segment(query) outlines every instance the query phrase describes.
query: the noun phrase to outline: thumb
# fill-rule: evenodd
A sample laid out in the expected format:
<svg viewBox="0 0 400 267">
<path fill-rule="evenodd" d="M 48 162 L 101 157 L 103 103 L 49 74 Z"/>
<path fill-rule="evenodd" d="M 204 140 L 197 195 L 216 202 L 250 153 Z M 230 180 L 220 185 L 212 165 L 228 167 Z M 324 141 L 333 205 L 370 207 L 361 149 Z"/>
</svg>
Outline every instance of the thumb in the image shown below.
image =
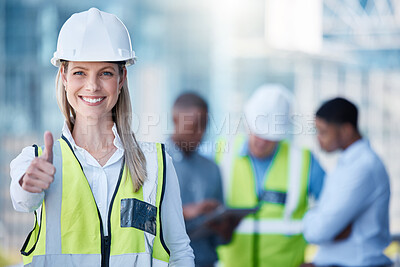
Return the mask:
<svg viewBox="0 0 400 267">
<path fill-rule="evenodd" d="M 44 134 L 44 150 L 42 156 L 45 160 L 51 163 L 53 162 L 53 150 L 52 152 L 53 146 L 53 136 L 51 132 L 47 131 Z"/>
</svg>

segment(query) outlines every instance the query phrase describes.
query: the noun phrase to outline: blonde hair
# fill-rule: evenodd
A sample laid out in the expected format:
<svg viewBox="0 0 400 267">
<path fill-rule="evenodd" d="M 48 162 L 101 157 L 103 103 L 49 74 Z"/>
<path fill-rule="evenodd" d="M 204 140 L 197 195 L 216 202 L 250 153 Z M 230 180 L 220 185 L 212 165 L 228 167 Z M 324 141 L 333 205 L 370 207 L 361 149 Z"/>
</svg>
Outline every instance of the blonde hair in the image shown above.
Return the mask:
<svg viewBox="0 0 400 267">
<path fill-rule="evenodd" d="M 132 109 L 127 82 L 127 77 L 121 89 L 117 102 L 112 111 L 113 115 L 113 121 L 115 122 L 124 150 L 125 163 L 131 175 L 134 189 L 136 193 L 143 185 L 147 177 L 146 164 L 146 160 L 143 152 L 139 146 L 131 127 L 132 117 Z M 68 126 L 71 132 L 72 132 L 74 126 L 76 115 L 75 111 L 69 103 L 67 97 L 65 87 L 62 81 L 61 74 L 62 66 L 64 66 L 64 72 L 66 72 L 68 68 L 68 62 L 64 61 L 60 67 L 56 79 L 57 101 L 60 109 L 65 117 Z M 116 63 L 118 66 L 120 75 L 122 75 L 124 66 L 122 63 Z"/>
</svg>

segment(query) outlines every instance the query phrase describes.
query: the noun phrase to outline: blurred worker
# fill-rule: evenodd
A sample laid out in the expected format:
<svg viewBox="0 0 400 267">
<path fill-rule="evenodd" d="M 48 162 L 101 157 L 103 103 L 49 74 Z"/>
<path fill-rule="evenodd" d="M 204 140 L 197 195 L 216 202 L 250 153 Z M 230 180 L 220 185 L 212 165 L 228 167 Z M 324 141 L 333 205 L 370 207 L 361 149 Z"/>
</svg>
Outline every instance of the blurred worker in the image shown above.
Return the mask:
<svg viewBox="0 0 400 267">
<path fill-rule="evenodd" d="M 194 228 L 199 226 L 204 215 L 216 209 L 223 201 L 221 176 L 217 165 L 212 161 L 200 155 L 197 151 L 198 147 L 206 129 L 207 124 L 208 108 L 206 102 L 199 96 L 193 93 L 184 93 L 177 98 L 173 107 L 173 111 L 174 133 L 167 142 L 167 152 L 171 155 L 177 174 L 179 182 L 183 207 L 183 212 L 187 229 L 189 235 Z M 214 235 L 207 234 L 198 238 L 192 238 L 191 243 L 195 256 L 195 266 L 204 267 L 212 266 L 217 260 L 216 247 L 219 243 L 219 238 Z"/>
<path fill-rule="evenodd" d="M 389 177 L 382 162 L 370 146 L 369 142 L 360 135 L 357 124 L 358 111 L 355 105 L 343 98 L 335 98 L 323 104 L 316 113 L 316 125 L 318 132 L 318 138 L 321 148 L 329 153 L 338 150 L 343 151 L 334 170 L 328 174 L 317 206 L 306 213 L 304 220 L 304 236 L 308 242 L 319 244 L 320 248 L 314 261 L 316 265 L 327 266 L 386 266 L 391 264 L 390 260 L 382 253 L 390 241 L 389 222 L 389 202 L 390 194 Z"/>
<path fill-rule="evenodd" d="M 65 117 L 62 137 L 54 142 L 51 132 L 44 133 L 44 147 L 32 146 L 26 147 L 10 165 L 12 179 L 10 193 L 14 207 L 18 211 L 40 213 L 36 218 L 35 228 L 29 235 L 21 250 L 25 266 L 32 266 L 139 267 L 148 266 L 194 266 L 193 252 L 189 245 L 190 241 L 186 233 L 182 211 L 178 182 L 171 158 L 166 155 L 163 144 L 149 143 L 138 143 L 131 128 L 131 106 L 127 78 L 127 66 L 135 64 L 135 54 L 132 49 L 130 36 L 125 26 L 115 15 L 92 8 L 87 11 L 74 14 L 63 24 L 58 38 L 57 49 L 51 61 L 59 70 L 56 79 L 58 104 Z"/>
<path fill-rule="evenodd" d="M 234 232 L 231 243 L 218 248 L 218 254 L 224 267 L 279 267 L 298 267 L 304 260 L 304 255 L 306 244 L 302 234 L 302 219 L 308 207 L 309 195 L 318 198 L 323 183 L 324 171 L 309 150 L 297 148 L 285 140 L 290 130 L 290 112 L 293 99 L 292 95 L 284 86 L 277 84 L 266 84 L 256 90 L 247 102 L 244 109 L 245 116 L 250 129 L 250 134 L 246 137 L 237 136 L 235 139 L 219 146 L 227 148 L 227 153 L 217 153 L 217 160 L 221 165 L 227 205 L 231 207 L 240 208 L 261 207 L 258 212 L 244 218 Z"/>
</svg>

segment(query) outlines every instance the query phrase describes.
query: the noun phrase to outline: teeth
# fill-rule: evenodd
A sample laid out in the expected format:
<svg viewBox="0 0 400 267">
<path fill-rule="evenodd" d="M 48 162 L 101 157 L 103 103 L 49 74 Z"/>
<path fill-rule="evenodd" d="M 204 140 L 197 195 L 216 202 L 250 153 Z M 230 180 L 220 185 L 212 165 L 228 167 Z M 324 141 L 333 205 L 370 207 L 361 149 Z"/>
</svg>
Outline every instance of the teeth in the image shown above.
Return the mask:
<svg viewBox="0 0 400 267">
<path fill-rule="evenodd" d="M 82 97 L 83 100 L 90 103 L 95 103 L 99 102 L 104 99 L 104 97 L 95 99 L 90 98 Z"/>
</svg>

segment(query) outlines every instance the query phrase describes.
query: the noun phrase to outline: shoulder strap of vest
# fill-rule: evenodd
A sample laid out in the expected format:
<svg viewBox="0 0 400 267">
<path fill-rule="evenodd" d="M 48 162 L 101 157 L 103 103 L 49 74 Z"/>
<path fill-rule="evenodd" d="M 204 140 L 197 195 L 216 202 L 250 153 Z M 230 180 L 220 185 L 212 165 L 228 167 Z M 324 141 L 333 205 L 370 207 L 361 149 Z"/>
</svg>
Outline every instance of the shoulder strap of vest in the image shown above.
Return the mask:
<svg viewBox="0 0 400 267">
<path fill-rule="evenodd" d="M 164 240 L 162 228 L 161 217 L 162 219 L 161 215 L 162 205 L 164 197 L 166 184 L 166 164 L 165 145 L 163 144 L 161 144 L 162 160 L 163 168 L 162 172 L 163 172 L 162 182 L 162 186 L 160 200 L 159 212 L 160 226 L 160 240 L 163 247 L 168 254 L 169 256 L 170 254 L 170 252 Z"/>
<path fill-rule="evenodd" d="M 20 251 L 23 256 L 29 256 L 35 250 L 40 232 L 41 228 L 41 225 L 38 224 L 37 213 L 38 212 L 34 211 L 35 219 L 35 223 L 34 227 L 28 235 Z M 28 246 L 29 245 L 32 247 L 27 251 L 26 251 Z"/>
<path fill-rule="evenodd" d="M 39 237 L 41 229 L 41 223 L 39 224 L 38 222 L 37 213 L 38 212 L 34 211 L 35 219 L 35 223 L 34 227 L 30 232 L 27 237 L 20 251 L 23 256 L 27 256 L 31 255 L 34 250 L 35 250 Z M 35 144 L 31 146 L 35 147 L 35 157 L 39 157 L 39 147 Z M 42 220 L 42 216 L 43 208 L 41 208 L 40 219 L 41 222 Z M 26 251 L 28 246 L 31 248 L 27 251 Z"/>
<path fill-rule="evenodd" d="M 310 155 L 310 151 L 306 149 L 299 148 L 294 145 L 290 145 L 289 173 L 288 196 L 285 211 L 285 218 L 288 219 L 293 218 L 293 214 L 298 208 L 299 210 L 299 205 L 305 205 L 302 210 L 306 210 L 307 201 L 307 188 L 309 175 Z"/>
<path fill-rule="evenodd" d="M 83 168 L 80 162 L 76 156 L 76 155 L 73 148 L 72 147 L 72 146 L 68 140 L 63 134 L 61 137 L 61 138 L 69 147 L 74 156 L 77 160 L 77 161 L 79 164 L 82 171 L 83 171 Z"/>
</svg>

